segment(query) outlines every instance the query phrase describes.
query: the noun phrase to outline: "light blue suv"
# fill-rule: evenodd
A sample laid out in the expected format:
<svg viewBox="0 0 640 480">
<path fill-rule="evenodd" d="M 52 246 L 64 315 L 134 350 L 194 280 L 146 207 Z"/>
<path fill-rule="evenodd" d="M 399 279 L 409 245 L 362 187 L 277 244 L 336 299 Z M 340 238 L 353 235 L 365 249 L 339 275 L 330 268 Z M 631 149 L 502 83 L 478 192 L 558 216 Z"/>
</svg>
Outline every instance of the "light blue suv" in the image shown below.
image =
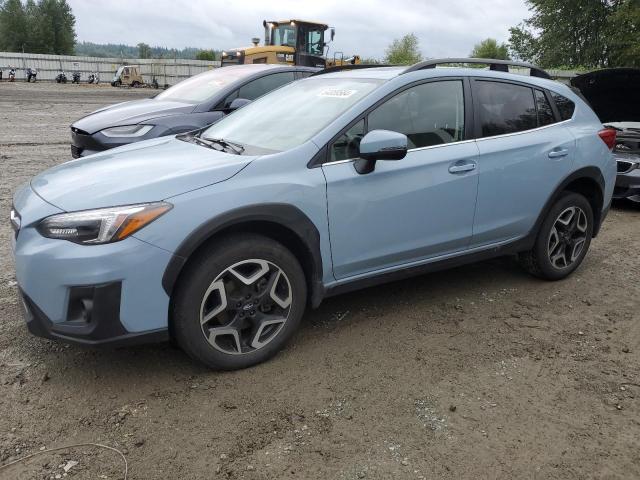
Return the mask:
<svg viewBox="0 0 640 480">
<path fill-rule="evenodd" d="M 552 281 L 567 276 L 580 265 L 608 210 L 616 177 L 616 165 L 612 155 L 616 131 L 605 129 L 589 106 L 568 87 L 544 78 L 544 72 L 529 65 L 531 76 L 508 74 L 505 63 L 484 60 L 491 68 L 433 68 L 441 62 L 431 61 L 408 67 L 355 68 L 318 74 L 276 90 L 205 130 L 142 142 L 65 163 L 41 173 L 16 193 L 11 218 L 15 233 L 15 264 L 28 327 L 35 335 L 86 344 L 127 344 L 172 338 L 189 354 L 212 368 L 236 369 L 262 362 L 280 350 L 297 328 L 307 305 L 316 308 L 325 297 L 389 280 L 497 256 L 517 253 L 529 272 Z"/>
</svg>

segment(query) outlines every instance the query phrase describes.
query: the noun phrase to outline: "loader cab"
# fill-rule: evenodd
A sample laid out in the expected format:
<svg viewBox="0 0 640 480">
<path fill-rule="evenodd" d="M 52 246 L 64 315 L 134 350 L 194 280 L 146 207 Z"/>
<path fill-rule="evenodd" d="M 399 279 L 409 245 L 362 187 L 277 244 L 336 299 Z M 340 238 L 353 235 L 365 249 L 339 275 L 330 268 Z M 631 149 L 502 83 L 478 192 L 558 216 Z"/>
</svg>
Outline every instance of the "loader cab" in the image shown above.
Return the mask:
<svg viewBox="0 0 640 480">
<path fill-rule="evenodd" d="M 326 45 L 325 40 L 325 32 L 329 29 L 328 25 L 319 23 L 299 20 L 287 20 L 283 21 L 267 21 L 263 22 L 265 30 L 265 46 L 294 48 L 294 52 L 277 54 L 283 57 L 278 59 L 284 62 L 304 66 L 318 67 L 322 68 L 326 67 L 326 58 L 324 57 Z M 331 28 L 331 41 L 335 32 Z"/>
</svg>

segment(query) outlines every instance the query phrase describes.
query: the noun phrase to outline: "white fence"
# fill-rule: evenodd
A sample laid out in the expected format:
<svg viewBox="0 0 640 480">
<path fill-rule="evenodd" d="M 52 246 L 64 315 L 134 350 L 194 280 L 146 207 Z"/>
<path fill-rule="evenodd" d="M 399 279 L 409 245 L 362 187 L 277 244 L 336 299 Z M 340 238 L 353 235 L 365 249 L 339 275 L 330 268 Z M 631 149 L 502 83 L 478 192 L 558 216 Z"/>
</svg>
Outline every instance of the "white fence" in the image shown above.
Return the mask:
<svg viewBox="0 0 640 480">
<path fill-rule="evenodd" d="M 220 66 L 220 61 L 208 61 L 177 59 L 130 59 L 52 55 L 4 52 L 0 52 L 0 68 L 3 72 L 3 78 L 7 79 L 8 71 L 11 67 L 16 68 L 16 80 L 24 80 L 26 68 L 36 68 L 38 73 L 37 80 L 53 81 L 61 70 L 65 72 L 70 81 L 71 73 L 77 71 L 81 73 L 81 80 L 86 81 L 90 73 L 98 72 L 101 82 L 110 82 L 115 72 L 120 65 L 132 65 L 139 66 L 145 82 L 151 82 L 154 76 L 160 85 L 172 85 L 191 76 Z"/>
</svg>

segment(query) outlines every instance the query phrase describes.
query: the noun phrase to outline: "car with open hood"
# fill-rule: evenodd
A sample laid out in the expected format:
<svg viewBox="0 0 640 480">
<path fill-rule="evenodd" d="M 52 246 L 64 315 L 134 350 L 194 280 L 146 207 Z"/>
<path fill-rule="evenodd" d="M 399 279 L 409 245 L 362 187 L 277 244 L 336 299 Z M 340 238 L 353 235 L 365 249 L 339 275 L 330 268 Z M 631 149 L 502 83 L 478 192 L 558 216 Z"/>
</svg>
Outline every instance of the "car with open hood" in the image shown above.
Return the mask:
<svg viewBox="0 0 640 480">
<path fill-rule="evenodd" d="M 173 86 L 152 98 L 130 101 L 102 108 L 78 120 L 71 125 L 71 151 L 74 158 L 85 156 L 112 148 L 140 141 L 202 128 L 215 122 L 227 114 L 270 91 L 295 80 L 311 75 L 318 68 L 253 64 L 218 68 L 196 75 Z"/>
<path fill-rule="evenodd" d="M 172 338 L 192 357 L 215 369 L 237 369 L 260 363 L 280 351 L 298 328 L 306 307 L 316 308 L 326 297 L 383 282 L 496 256 L 517 254 L 527 272 L 549 281 L 565 278 L 580 266 L 609 209 L 617 169 L 612 154 L 617 131 L 605 128 L 588 104 L 567 86 L 548 79 L 548 74 L 529 64 L 515 63 L 518 68 L 530 68 L 530 77 L 506 72 L 512 61 L 451 59 L 427 61 L 408 67 L 329 69 L 274 90 L 203 130 L 149 140 L 64 163 L 38 174 L 15 194 L 11 214 L 16 277 L 29 330 L 39 336 L 84 344 L 128 344 Z M 492 68 L 435 68 L 441 64 L 486 63 Z"/>
<path fill-rule="evenodd" d="M 614 197 L 621 199 L 625 198 L 640 203 L 640 69 L 634 68 L 610 68 L 596 71 L 574 77 L 571 81 L 572 86 L 578 89 L 590 104 L 604 125 L 617 129 L 617 139 L 614 151 L 617 160 L 618 172 Z"/>
</svg>

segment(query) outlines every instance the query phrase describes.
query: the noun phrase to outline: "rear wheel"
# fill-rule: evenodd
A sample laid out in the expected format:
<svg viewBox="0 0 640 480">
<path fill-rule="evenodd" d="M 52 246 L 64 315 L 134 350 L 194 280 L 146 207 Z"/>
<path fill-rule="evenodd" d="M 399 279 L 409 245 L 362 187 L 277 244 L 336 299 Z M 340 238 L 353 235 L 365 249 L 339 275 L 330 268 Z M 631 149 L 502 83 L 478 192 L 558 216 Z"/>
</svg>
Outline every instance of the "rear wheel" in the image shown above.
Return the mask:
<svg viewBox="0 0 640 480">
<path fill-rule="evenodd" d="M 299 325 L 306 303 L 306 284 L 303 271 L 295 257 L 282 245 L 266 237 L 246 234 L 230 237 L 207 248 L 192 261 L 181 276 L 172 309 L 172 332 L 179 345 L 192 357 L 214 369 L 230 370 L 248 367 L 266 360 L 276 354 L 291 337 Z"/>
<path fill-rule="evenodd" d="M 579 194 L 571 192 L 565 192 L 553 206 L 549 212 L 541 227 L 533 249 L 520 255 L 520 260 L 525 269 L 536 276 L 550 280 L 558 280 L 566 277 L 579 267 L 587 252 L 592 238 L 594 226 L 594 218 L 591 205 L 585 197 Z"/>
</svg>

